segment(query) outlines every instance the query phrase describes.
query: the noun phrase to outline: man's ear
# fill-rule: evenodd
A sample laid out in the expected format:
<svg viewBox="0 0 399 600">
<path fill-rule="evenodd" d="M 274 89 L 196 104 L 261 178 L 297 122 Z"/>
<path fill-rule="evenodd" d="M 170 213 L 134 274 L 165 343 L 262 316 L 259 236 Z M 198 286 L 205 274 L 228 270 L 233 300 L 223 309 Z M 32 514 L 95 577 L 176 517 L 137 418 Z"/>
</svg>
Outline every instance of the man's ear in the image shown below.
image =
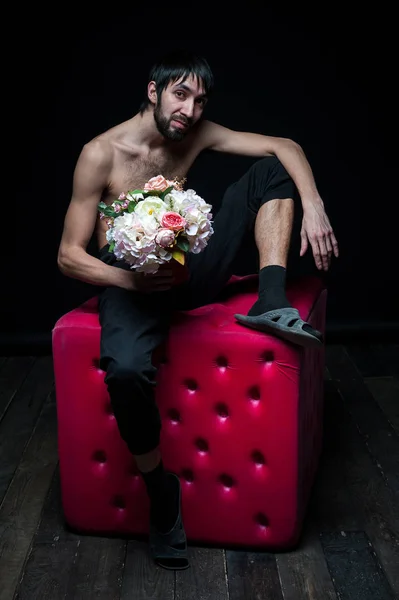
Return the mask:
<svg viewBox="0 0 399 600">
<path fill-rule="evenodd" d="M 155 105 L 157 102 L 157 98 L 156 85 L 154 81 L 152 81 L 148 83 L 147 90 L 148 99 L 149 99 L 151 103 Z"/>
</svg>

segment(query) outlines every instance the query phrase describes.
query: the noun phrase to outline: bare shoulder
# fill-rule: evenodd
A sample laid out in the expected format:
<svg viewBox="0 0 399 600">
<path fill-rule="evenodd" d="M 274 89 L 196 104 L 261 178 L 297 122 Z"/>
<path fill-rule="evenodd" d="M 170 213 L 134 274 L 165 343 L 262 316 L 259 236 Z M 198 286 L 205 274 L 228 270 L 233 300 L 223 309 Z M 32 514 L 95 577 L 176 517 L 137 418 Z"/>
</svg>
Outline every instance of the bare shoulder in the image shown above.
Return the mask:
<svg viewBox="0 0 399 600">
<path fill-rule="evenodd" d="M 103 187 L 106 185 L 113 165 L 113 148 L 106 138 L 99 137 L 94 139 L 87 143 L 82 148 L 75 167 L 74 176 L 74 182 L 75 186 L 86 185 L 95 185 Z"/>
<path fill-rule="evenodd" d="M 99 137 L 95 138 L 84 145 L 78 158 L 77 167 L 93 169 L 103 169 L 112 166 L 113 154 L 113 150 L 112 146 L 106 137 Z"/>
<path fill-rule="evenodd" d="M 199 152 L 200 151 L 208 149 L 213 149 L 227 136 L 232 133 L 232 130 L 217 123 L 209 120 L 203 120 L 199 125 L 196 134 L 196 142 L 198 145 Z"/>
</svg>

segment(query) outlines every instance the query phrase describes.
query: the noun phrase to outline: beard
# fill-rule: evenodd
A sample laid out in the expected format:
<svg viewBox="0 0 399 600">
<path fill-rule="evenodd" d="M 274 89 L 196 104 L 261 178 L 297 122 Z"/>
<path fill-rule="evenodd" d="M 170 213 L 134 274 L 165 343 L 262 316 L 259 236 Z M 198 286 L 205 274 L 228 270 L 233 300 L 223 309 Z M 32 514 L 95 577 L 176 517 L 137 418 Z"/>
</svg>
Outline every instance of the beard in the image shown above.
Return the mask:
<svg viewBox="0 0 399 600">
<path fill-rule="evenodd" d="M 157 104 L 154 110 L 154 118 L 157 129 L 162 136 L 170 140 L 175 141 L 179 141 L 183 140 L 187 133 L 189 128 L 182 130 L 175 128 L 171 128 L 171 121 L 173 120 L 173 116 L 169 119 L 163 114 L 162 109 L 160 104 Z"/>
</svg>

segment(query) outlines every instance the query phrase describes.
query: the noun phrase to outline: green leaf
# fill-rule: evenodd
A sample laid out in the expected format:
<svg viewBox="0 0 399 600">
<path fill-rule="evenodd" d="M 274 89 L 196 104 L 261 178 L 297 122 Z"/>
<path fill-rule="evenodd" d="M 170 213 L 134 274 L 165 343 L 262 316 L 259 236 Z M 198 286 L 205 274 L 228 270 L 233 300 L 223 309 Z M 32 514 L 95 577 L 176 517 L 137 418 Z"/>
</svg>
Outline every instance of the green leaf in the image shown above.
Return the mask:
<svg viewBox="0 0 399 600">
<path fill-rule="evenodd" d="M 152 196 L 161 196 L 162 192 L 157 190 L 151 190 L 149 191 L 143 192 L 145 198 Z"/>
<path fill-rule="evenodd" d="M 115 247 L 115 243 L 114 241 L 110 243 L 109 250 L 107 251 L 112 252 L 113 252 Z"/>
<path fill-rule="evenodd" d="M 188 240 L 185 239 L 180 236 L 178 236 L 176 244 L 183 252 L 188 252 L 190 247 Z"/>
<path fill-rule="evenodd" d="M 169 186 L 167 189 L 160 193 L 160 196 L 163 201 L 165 197 L 165 196 L 173 190 L 174 188 L 173 186 Z"/>
<path fill-rule="evenodd" d="M 111 208 L 113 207 L 107 206 L 105 210 L 104 209 L 104 214 L 109 217 L 113 217 L 117 216 L 117 213 Z"/>
<path fill-rule="evenodd" d="M 134 212 L 135 208 L 135 206 L 136 206 L 134 202 L 130 202 L 128 206 L 127 212 L 130 213 Z"/>
<path fill-rule="evenodd" d="M 103 202 L 100 202 L 98 205 L 98 209 L 102 212 L 107 208 L 107 204 Z"/>
</svg>

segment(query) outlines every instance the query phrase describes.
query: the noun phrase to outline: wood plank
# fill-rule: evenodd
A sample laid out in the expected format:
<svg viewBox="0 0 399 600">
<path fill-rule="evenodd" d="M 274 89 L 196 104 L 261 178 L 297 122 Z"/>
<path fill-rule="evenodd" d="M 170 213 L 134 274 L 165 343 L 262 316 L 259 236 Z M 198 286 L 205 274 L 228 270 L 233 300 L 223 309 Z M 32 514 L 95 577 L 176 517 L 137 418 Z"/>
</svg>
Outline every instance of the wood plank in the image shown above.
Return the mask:
<svg viewBox="0 0 399 600">
<path fill-rule="evenodd" d="M 326 557 L 340 600 L 396 600 L 376 555 L 367 537 L 364 532 L 332 532 L 321 535 L 321 539 Z"/>
<path fill-rule="evenodd" d="M 175 588 L 175 575 L 173 571 L 169 571 L 155 565 L 149 555 L 148 544 L 146 541 L 140 541 L 132 540 L 128 542 L 122 586 L 121 600 L 174 600 Z"/>
<path fill-rule="evenodd" d="M 230 550 L 226 552 L 229 596 L 229 600 L 254 600 L 266 598 L 269 600 L 284 600 L 280 583 L 275 554 L 267 552 L 250 552 Z"/>
<path fill-rule="evenodd" d="M 184 571 L 176 572 L 176 586 L 175 596 L 176 600 L 186 600 L 190 599 L 201 600 L 232 600 L 228 593 L 226 565 L 226 559 L 224 551 L 220 549 L 190 546 L 189 549 L 190 568 Z M 241 600 L 245 600 L 242 596 Z"/>
<path fill-rule="evenodd" d="M 0 570 L 3 574 L 0 592 L 0 600 L 12 598 L 21 575 L 22 569 L 28 553 L 32 539 L 38 524 L 46 495 L 57 463 L 57 431 L 55 397 L 52 392 L 45 403 L 32 436 L 27 446 L 0 508 Z M 20 418 L 24 421 L 22 414 Z"/>
<path fill-rule="evenodd" d="M 16 600 L 60 600 L 66 598 L 70 574 L 77 559 L 79 546 L 81 541 L 79 536 L 69 531 L 64 525 L 61 503 L 58 465 L 55 470 L 51 486 L 44 503 L 42 517 L 38 528 L 33 540 L 31 551 L 24 570 L 23 576 L 17 589 Z"/>
<path fill-rule="evenodd" d="M 32 544 L 32 549 L 18 591 L 17 597 L 26 600 L 40 599 L 57 600 L 63 598 L 73 600 L 92 598 L 102 598 L 106 600 L 119 600 L 120 596 L 126 546 L 126 541 L 120 539 L 80 535 L 71 531 L 65 526 L 62 508 L 58 467 L 57 466 L 49 493 L 44 504 L 42 518 Z"/>
<path fill-rule="evenodd" d="M 0 372 L 0 424 L 4 416 L 17 391 L 23 383 L 30 370 L 31 370 L 35 361 L 34 357 L 29 356 L 27 357 L 11 357 L 5 362 Z"/>
<path fill-rule="evenodd" d="M 311 599 L 338 600 L 330 575 L 321 543 L 313 521 L 309 517 L 304 524 L 303 534 L 298 548 L 293 551 L 276 554 L 276 559 L 284 600 L 307 600 Z"/>
<path fill-rule="evenodd" d="M 335 346 L 326 348 L 328 368 L 355 422 L 387 483 L 395 492 L 399 494 L 399 438 L 395 431 L 388 421 L 367 387 L 362 377 L 354 366 L 352 361 L 342 346 Z"/>
<path fill-rule="evenodd" d="M 53 372 L 52 357 L 42 357 L 37 359 L 15 395 L 5 415 L 0 424 L 0 503 L 9 485 L 34 428 L 39 414 L 46 399 L 53 387 Z M 24 372 L 20 372 L 19 377 L 23 380 Z M 28 370 L 28 362 L 25 366 Z"/>
<path fill-rule="evenodd" d="M 339 410 L 342 400 L 333 382 L 329 380 L 325 382 L 323 441 L 321 457 L 312 492 L 309 501 L 308 511 L 324 531 L 334 531 L 342 529 L 351 530 L 357 530 L 363 528 L 363 521 L 357 508 L 355 500 L 347 484 L 347 478 L 351 476 L 351 463 L 348 464 L 347 448 L 341 435 L 341 431 L 346 430 L 351 426 L 351 417 L 347 411 Z"/>
<path fill-rule="evenodd" d="M 370 378 L 365 378 L 365 383 L 375 399 L 383 411 L 388 421 L 395 430 L 398 435 L 399 433 L 399 380 L 391 376 L 390 377 Z"/>
<path fill-rule="evenodd" d="M 399 344 L 391 343 L 386 343 L 384 344 L 376 344 L 373 348 L 375 353 L 379 360 L 385 364 L 388 370 L 388 374 L 393 376 L 399 380 Z"/>
<path fill-rule="evenodd" d="M 67 590 L 66 598 L 72 600 L 86 600 L 92 598 L 107 600 L 119 600 L 121 593 L 124 564 L 126 549 L 126 541 L 121 539 L 91 536 L 81 536 L 77 555 L 70 573 Z"/>
<path fill-rule="evenodd" d="M 383 567 L 392 588 L 399 597 L 399 571 L 396 567 L 399 563 L 399 507 L 396 494 L 385 482 L 380 471 L 373 460 L 355 424 L 348 413 L 347 406 L 336 389 L 335 395 L 330 394 L 326 395 L 325 411 L 326 427 L 330 428 L 330 437 L 335 437 L 335 446 L 338 450 L 335 456 L 335 466 L 330 465 L 328 470 L 322 463 L 310 502 L 310 509 L 321 533 L 355 530 L 364 530 L 369 537 Z M 334 459 L 334 454 L 330 457 Z"/>
<path fill-rule="evenodd" d="M 361 344 L 346 344 L 345 347 L 349 356 L 360 373 L 364 377 L 377 377 L 386 376 L 390 375 L 388 366 L 384 360 L 377 354 L 375 346 L 372 344 L 363 343 Z"/>
</svg>

